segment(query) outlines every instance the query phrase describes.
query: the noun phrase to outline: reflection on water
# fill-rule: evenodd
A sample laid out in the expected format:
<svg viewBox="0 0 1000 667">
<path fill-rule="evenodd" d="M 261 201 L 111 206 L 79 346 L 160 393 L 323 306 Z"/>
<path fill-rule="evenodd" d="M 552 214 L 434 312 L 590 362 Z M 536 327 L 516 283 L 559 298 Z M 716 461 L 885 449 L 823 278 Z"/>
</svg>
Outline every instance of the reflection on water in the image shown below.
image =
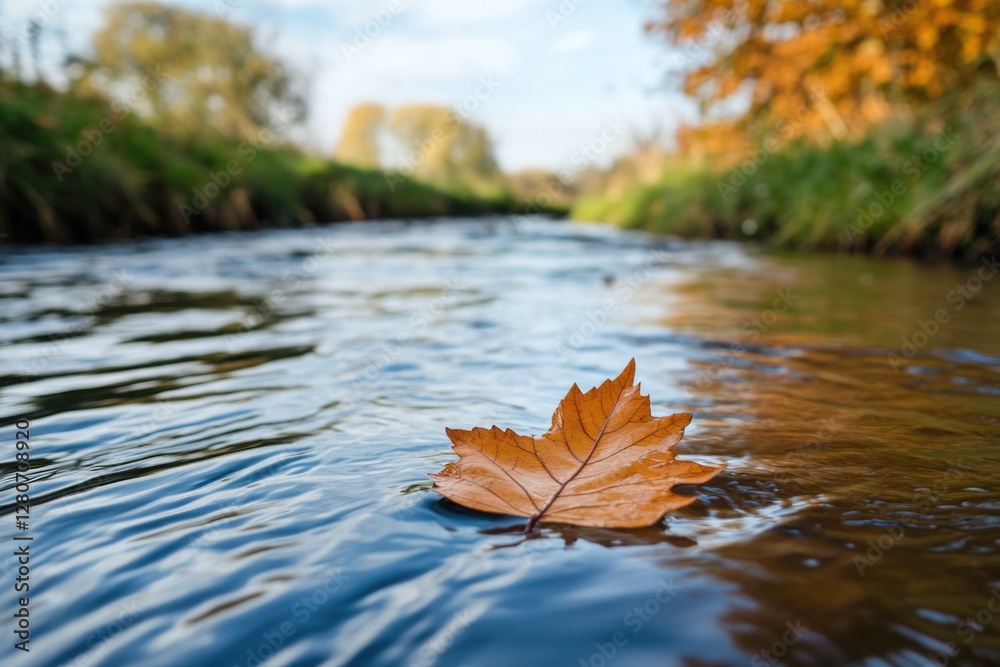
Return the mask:
<svg viewBox="0 0 1000 667">
<path fill-rule="evenodd" d="M 0 257 L 0 410 L 7 424 L 26 414 L 32 422 L 37 578 L 32 601 L 37 631 L 30 660 L 36 665 L 473 665 L 939 664 L 984 665 L 1000 662 L 1000 567 L 1000 280 L 969 283 L 978 267 L 938 267 L 854 258 L 768 256 L 726 243 L 668 243 L 602 228 L 468 221 L 423 225 L 385 224 L 162 241 L 74 250 L 7 250 Z M 690 410 L 695 416 L 680 453 L 728 469 L 696 492 L 702 499 L 649 529 L 626 532 L 551 525 L 530 536 L 517 535 L 517 519 L 470 512 L 431 493 L 425 477 L 452 457 L 443 428 L 498 424 L 527 432 L 544 432 L 556 403 L 573 381 L 588 387 L 618 372 L 632 355 L 655 412 Z M 0 555 L 0 605 L 13 610 L 14 558 Z M 5 462 L 1 503 L 11 521 L 14 467 Z"/>
</svg>

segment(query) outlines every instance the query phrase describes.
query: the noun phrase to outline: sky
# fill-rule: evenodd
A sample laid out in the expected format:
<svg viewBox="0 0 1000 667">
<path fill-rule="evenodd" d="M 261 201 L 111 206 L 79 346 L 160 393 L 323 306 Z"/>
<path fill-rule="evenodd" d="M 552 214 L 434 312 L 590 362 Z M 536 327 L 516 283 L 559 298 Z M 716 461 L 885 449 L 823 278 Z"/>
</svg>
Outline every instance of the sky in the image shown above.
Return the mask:
<svg viewBox="0 0 1000 667">
<path fill-rule="evenodd" d="M 676 59 L 666 45 L 641 30 L 645 21 L 657 14 L 654 0 L 502 0 L 490 3 L 458 0 L 172 0 L 169 4 L 195 8 L 255 27 L 265 47 L 303 72 L 309 80 L 310 116 L 295 138 L 320 153 L 331 154 L 348 110 L 362 102 L 377 102 L 390 107 L 415 102 L 455 106 L 468 120 L 484 125 L 492 136 L 500 166 L 509 171 L 537 166 L 558 172 L 577 164 L 582 151 L 604 166 L 634 145 L 633 139 L 659 129 L 667 139 L 681 121 L 695 119 L 696 106 L 676 91 Z M 8 0 L 0 5 L 0 19 L 7 25 L 21 25 L 29 15 L 43 18 L 45 27 L 61 35 L 69 51 L 85 51 L 111 0 Z"/>
</svg>

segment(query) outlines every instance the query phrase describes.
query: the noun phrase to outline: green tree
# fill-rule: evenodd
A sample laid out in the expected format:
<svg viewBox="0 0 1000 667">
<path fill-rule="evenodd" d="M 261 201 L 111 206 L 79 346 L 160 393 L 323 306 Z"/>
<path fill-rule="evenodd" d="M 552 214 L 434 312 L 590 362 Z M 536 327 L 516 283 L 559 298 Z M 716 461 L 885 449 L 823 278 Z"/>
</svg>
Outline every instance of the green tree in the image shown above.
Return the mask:
<svg viewBox="0 0 1000 667">
<path fill-rule="evenodd" d="M 278 133 L 305 115 L 305 105 L 298 77 L 278 59 L 263 52 L 252 29 L 204 13 L 148 2 L 131 2 L 112 7 L 107 14 L 105 24 L 94 38 L 92 58 L 80 61 L 84 69 L 75 85 L 85 89 L 97 89 L 122 99 L 130 106 L 161 124 L 185 131 L 193 131 L 207 127 L 235 136 L 247 136 L 266 127 Z"/>
</svg>

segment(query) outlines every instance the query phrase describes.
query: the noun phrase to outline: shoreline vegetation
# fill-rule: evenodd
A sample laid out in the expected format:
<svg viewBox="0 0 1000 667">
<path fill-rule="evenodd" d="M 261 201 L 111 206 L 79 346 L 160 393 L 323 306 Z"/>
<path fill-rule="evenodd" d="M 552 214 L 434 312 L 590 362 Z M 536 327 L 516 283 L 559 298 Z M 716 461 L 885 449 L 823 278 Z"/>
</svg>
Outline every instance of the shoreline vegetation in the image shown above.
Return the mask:
<svg viewBox="0 0 1000 667">
<path fill-rule="evenodd" d="M 1 80 L 0 87 L 0 234 L 5 244 L 76 244 L 201 233 L 306 226 L 344 221 L 541 213 L 689 238 L 744 239 L 783 249 L 915 256 L 930 259 L 970 260 L 1000 249 L 1000 121 L 996 88 L 980 89 L 947 124 L 928 118 L 889 121 L 860 138 L 820 144 L 797 138 L 781 144 L 778 132 L 749 145 L 740 160 L 719 161 L 672 156 L 654 181 L 616 188 L 589 188 L 577 196 L 539 198 L 538 192 L 553 192 L 558 182 L 521 189 L 521 197 L 495 187 L 487 196 L 470 188 L 444 188 L 394 171 L 357 167 L 302 152 L 265 127 L 242 140 L 204 130 L 194 133 L 171 133 L 99 95 L 57 91 L 42 83 Z"/>
<path fill-rule="evenodd" d="M 984 86 L 962 100 L 960 112 L 937 111 L 920 118 L 894 118 L 875 127 L 859 138 L 817 143 L 799 137 L 782 144 L 780 127 L 747 147 L 737 160 L 677 159 L 667 164 L 655 182 L 576 200 L 569 216 L 580 221 L 600 220 L 627 228 L 691 238 L 750 239 L 783 249 L 885 255 L 908 255 L 929 259 L 971 260 L 1000 250 L 1000 98 L 1000 87 Z"/>
<path fill-rule="evenodd" d="M 474 119 L 502 85 L 484 76 L 455 108 L 419 101 L 388 107 L 373 100 L 350 110 L 330 157 L 304 150 L 290 141 L 308 111 L 305 77 L 276 56 L 255 29 L 207 12 L 139 0 L 112 5 L 85 52 L 41 57 L 42 47 L 59 43 L 41 18 L 0 38 L 0 139 L 0 243 L 68 244 L 197 233 L 294 227 L 353 220 L 548 214 L 677 236 L 747 240 L 782 249 L 972 260 L 1000 250 L 1000 5 L 990 0 L 944 0 L 898 8 L 882 3 L 749 3 L 744 0 L 661 0 L 645 30 L 666 40 L 677 57 L 680 88 L 702 109 L 701 121 L 678 127 L 673 141 L 632 135 L 632 146 L 608 167 L 597 165 L 610 140 L 625 129 L 618 119 L 571 160 L 577 169 L 556 174 L 537 168 L 506 174 L 500 167 L 488 129 Z M 61 61 L 58 89 L 46 83 L 46 64 Z"/>
<path fill-rule="evenodd" d="M 5 244 L 68 244 L 110 241 L 152 236 L 178 236 L 195 233 L 303 226 L 330 222 L 384 218 L 418 218 L 516 213 L 536 208 L 505 193 L 483 196 L 468 190 L 443 188 L 408 177 L 399 172 L 359 168 L 307 154 L 281 140 L 275 131 L 265 127 L 240 140 L 204 130 L 194 133 L 168 133 L 129 110 L 98 95 L 61 92 L 42 85 L 0 79 L 0 233 Z M 559 207 L 538 207 L 540 213 L 565 214 Z"/>
</svg>

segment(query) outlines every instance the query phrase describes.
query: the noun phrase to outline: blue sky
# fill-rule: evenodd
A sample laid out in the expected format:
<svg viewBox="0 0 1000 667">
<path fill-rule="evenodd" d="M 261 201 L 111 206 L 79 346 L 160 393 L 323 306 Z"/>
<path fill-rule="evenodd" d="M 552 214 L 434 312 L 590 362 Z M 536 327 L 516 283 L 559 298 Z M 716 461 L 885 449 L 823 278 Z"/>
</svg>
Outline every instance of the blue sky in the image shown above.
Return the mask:
<svg viewBox="0 0 1000 667">
<path fill-rule="evenodd" d="M 335 2 L 316 0 L 184 0 L 171 3 L 223 14 L 234 21 L 254 25 L 268 47 L 309 75 L 311 117 L 296 138 L 321 152 L 331 151 L 348 110 L 359 102 L 374 101 L 391 106 L 415 101 L 458 105 L 479 88 L 480 95 L 467 117 L 486 126 L 494 138 L 501 165 L 509 171 L 535 165 L 555 170 L 568 168 L 579 148 L 599 136 L 610 122 L 627 128 L 598 160 L 605 163 L 631 146 L 631 138 L 659 127 L 669 138 L 678 122 L 695 118 L 695 107 L 664 82 L 672 58 L 666 46 L 641 31 L 644 21 L 655 14 L 652 0 L 504 0 L 487 4 L 458 0 L 358 0 Z M 3 6 L 4 23 L 43 11 L 47 26 L 62 30 L 71 49 L 84 49 L 111 0 L 32 0 Z M 491 82 L 491 94 L 479 83 L 484 80 Z M 370 38 L 360 37 L 367 27 Z"/>
</svg>

